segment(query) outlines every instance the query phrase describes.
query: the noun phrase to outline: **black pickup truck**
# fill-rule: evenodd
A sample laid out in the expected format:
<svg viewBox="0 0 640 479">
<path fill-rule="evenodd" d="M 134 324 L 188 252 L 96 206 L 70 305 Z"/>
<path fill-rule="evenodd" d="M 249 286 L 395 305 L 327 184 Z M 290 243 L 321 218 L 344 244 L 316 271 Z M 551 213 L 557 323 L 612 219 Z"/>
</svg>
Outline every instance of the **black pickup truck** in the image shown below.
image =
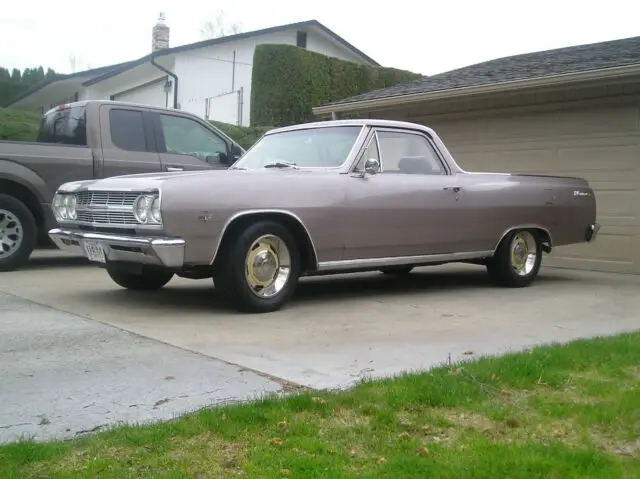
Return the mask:
<svg viewBox="0 0 640 479">
<path fill-rule="evenodd" d="M 54 193 L 61 184 L 71 181 L 103 178 L 127 174 L 173 171 L 201 170 L 226 168 L 244 154 L 244 149 L 221 131 L 199 117 L 177 110 L 170 110 L 141 105 L 102 100 L 70 103 L 53 108 L 44 115 L 36 142 L 0 141 L 0 271 L 14 270 L 25 264 L 38 243 L 48 243 L 47 232 L 58 225 L 50 207 Z"/>
</svg>

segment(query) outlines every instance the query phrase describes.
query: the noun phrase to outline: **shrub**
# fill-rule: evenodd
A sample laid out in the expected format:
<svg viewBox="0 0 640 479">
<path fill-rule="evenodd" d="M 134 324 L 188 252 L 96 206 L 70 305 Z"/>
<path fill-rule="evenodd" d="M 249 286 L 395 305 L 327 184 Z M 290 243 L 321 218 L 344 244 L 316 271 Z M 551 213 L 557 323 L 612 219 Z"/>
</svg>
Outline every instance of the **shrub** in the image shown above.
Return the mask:
<svg viewBox="0 0 640 479">
<path fill-rule="evenodd" d="M 267 131 L 273 128 L 269 126 L 255 127 L 247 127 L 234 125 L 232 124 L 209 120 L 210 122 L 240 144 L 243 148 L 248 149 Z"/>
<path fill-rule="evenodd" d="M 392 68 L 374 67 L 338 59 L 290 45 L 259 45 L 254 52 L 251 94 L 251 124 L 283 126 L 314 120 L 313 107 L 329 102 L 420 78 L 422 75 Z"/>
</svg>

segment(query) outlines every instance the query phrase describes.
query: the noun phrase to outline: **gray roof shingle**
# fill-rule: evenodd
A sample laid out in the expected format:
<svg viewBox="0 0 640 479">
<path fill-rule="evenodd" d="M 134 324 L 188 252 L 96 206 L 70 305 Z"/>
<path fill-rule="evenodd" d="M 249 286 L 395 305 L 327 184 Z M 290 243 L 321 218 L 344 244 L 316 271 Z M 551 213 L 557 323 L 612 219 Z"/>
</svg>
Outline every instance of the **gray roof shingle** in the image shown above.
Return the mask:
<svg viewBox="0 0 640 479">
<path fill-rule="evenodd" d="M 510 81 L 531 79 L 560 74 L 583 72 L 640 63 L 640 36 L 629 38 L 562 48 L 495 59 L 408 82 L 372 91 L 326 104 L 321 106 L 340 104 L 411 94 L 431 92 Z"/>
</svg>

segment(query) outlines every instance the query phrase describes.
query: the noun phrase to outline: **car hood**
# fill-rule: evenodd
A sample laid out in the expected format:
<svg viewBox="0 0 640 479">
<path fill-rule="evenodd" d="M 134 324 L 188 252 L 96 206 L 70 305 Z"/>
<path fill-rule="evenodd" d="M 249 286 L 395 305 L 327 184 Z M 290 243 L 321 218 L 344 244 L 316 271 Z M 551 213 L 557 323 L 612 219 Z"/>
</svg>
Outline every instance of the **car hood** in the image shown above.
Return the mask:
<svg viewBox="0 0 640 479">
<path fill-rule="evenodd" d="M 263 169 L 249 170 L 227 169 L 176 172 L 160 172 L 118 176 L 102 179 L 81 181 L 66 183 L 60 187 L 60 190 L 70 192 L 83 189 L 102 190 L 126 190 L 141 191 L 161 188 L 164 184 L 175 186 L 186 187 L 205 184 L 211 181 L 241 181 L 245 180 L 252 181 L 259 177 L 279 177 L 293 175 L 321 174 L 324 172 L 301 169 Z M 336 175 L 335 170 L 331 174 Z"/>
</svg>

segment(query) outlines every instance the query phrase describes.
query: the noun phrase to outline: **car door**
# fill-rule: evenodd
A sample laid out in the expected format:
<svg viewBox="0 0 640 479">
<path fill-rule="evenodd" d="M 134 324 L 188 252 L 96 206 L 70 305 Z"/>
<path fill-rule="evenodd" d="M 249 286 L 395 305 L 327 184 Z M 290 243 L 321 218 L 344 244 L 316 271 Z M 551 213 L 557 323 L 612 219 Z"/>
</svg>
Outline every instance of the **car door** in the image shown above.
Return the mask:
<svg viewBox="0 0 640 479">
<path fill-rule="evenodd" d="M 222 169 L 227 167 L 226 161 L 229 156 L 229 144 L 224 138 L 195 119 L 171 113 L 157 113 L 155 117 L 155 128 L 158 138 L 158 148 L 163 171 L 180 171 L 199 170 Z"/>
<path fill-rule="evenodd" d="M 428 137 L 417 131 L 388 128 L 374 130 L 348 181 L 346 203 L 348 220 L 346 229 L 345 260 L 455 253 L 460 229 L 457 200 L 459 192 L 452 181 L 453 177 Z M 364 174 L 364 164 L 367 158 L 379 159 L 380 168 L 378 174 Z"/>
<path fill-rule="evenodd" d="M 95 177 L 100 178 L 129 174 L 157 172 L 161 171 L 160 157 L 157 151 L 151 120 L 145 111 L 125 106 L 101 105 L 100 110 L 100 126 L 102 150 L 102 161 L 96 162 Z"/>
</svg>

